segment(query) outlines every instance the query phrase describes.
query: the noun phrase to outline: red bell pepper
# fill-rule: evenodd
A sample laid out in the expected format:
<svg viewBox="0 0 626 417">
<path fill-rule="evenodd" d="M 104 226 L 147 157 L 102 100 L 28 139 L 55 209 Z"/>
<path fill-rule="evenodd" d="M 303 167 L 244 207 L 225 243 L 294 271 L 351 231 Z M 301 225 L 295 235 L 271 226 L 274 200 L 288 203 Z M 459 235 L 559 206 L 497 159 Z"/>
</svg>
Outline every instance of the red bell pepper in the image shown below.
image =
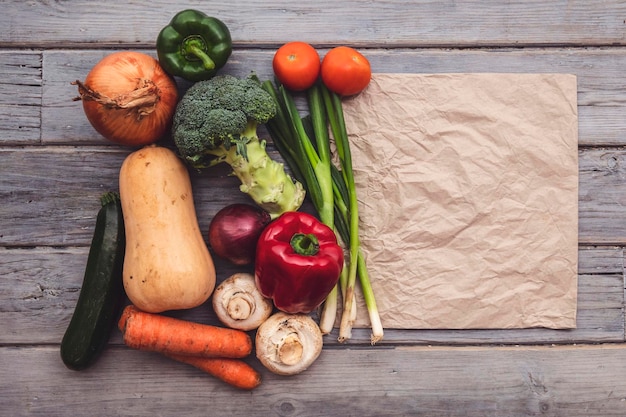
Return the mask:
<svg viewBox="0 0 626 417">
<path fill-rule="evenodd" d="M 344 258 L 343 251 L 333 230 L 313 216 L 303 212 L 286 212 L 267 226 L 258 240 L 255 265 L 255 276 L 257 287 L 265 297 L 272 299 L 276 308 L 289 314 L 309 313 L 319 306 L 337 283 L 343 266 Z"/>
</svg>

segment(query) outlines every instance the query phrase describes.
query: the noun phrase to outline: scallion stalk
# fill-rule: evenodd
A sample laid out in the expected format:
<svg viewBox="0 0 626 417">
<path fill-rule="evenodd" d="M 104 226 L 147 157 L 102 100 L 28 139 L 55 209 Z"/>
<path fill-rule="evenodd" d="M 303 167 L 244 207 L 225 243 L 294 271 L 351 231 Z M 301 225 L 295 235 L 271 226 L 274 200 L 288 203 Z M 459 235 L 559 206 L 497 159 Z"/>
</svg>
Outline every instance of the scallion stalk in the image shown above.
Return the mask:
<svg viewBox="0 0 626 417">
<path fill-rule="evenodd" d="M 337 102 L 340 98 L 323 87 L 322 92 L 330 126 L 335 142 L 344 180 L 348 190 L 349 236 L 349 243 L 350 262 L 346 290 L 344 294 L 344 302 L 338 341 L 343 342 L 351 338 L 351 333 L 353 322 L 350 312 L 353 306 L 357 272 L 357 261 L 360 245 L 358 215 L 358 205 L 353 174 L 351 154 L 347 135 L 341 109 L 341 101 L 337 110 Z"/>
<path fill-rule="evenodd" d="M 278 104 L 279 110 L 276 117 L 269 121 L 266 126 L 277 148 L 300 182 L 304 184 L 312 203 L 320 216 L 320 220 L 335 230 L 338 237 L 349 249 L 349 258 L 340 277 L 343 304 L 342 317 L 339 332 L 339 341 L 344 342 L 350 338 L 352 327 L 356 313 L 356 306 L 354 294 L 357 274 L 361 286 L 372 326 L 372 345 L 383 338 L 383 331 L 363 254 L 360 247 L 358 209 L 358 204 L 352 166 L 351 154 L 340 97 L 326 88 L 323 84 L 317 85 L 307 91 L 307 103 L 309 107 L 309 117 L 315 142 L 311 141 L 293 98 L 283 86 L 279 86 L 277 90 L 271 81 L 265 81 L 262 85 L 275 99 Z M 338 287 L 336 286 L 326 299 L 320 321 L 320 328 L 323 333 L 329 333 L 333 329 L 337 308 Z M 336 144 L 341 169 L 337 168 L 331 161 L 329 126 Z"/>
<path fill-rule="evenodd" d="M 335 141 L 348 194 L 349 232 L 349 244 L 351 261 L 347 288 L 344 297 L 344 307 L 340 329 L 339 341 L 351 337 L 351 331 L 353 322 L 350 318 L 354 298 L 353 294 L 356 281 L 357 266 L 359 270 L 359 279 L 372 326 L 371 344 L 375 344 L 383 338 L 384 333 L 374 295 L 362 252 L 360 246 L 358 208 L 358 203 L 354 179 L 350 146 L 343 111 L 343 107 L 340 96 L 322 86 L 322 92 L 326 106 L 329 122 Z"/>
<path fill-rule="evenodd" d="M 313 167 L 321 193 L 322 201 L 318 211 L 322 222 L 334 230 L 334 205 L 333 182 L 331 171 L 331 162 L 330 141 L 328 133 L 328 124 L 324 110 L 320 89 L 316 84 L 308 90 L 308 102 L 310 114 L 317 146 L 317 154 L 309 157 L 311 159 L 317 156 L 316 162 Z M 314 149 L 310 153 L 315 154 Z"/>
</svg>

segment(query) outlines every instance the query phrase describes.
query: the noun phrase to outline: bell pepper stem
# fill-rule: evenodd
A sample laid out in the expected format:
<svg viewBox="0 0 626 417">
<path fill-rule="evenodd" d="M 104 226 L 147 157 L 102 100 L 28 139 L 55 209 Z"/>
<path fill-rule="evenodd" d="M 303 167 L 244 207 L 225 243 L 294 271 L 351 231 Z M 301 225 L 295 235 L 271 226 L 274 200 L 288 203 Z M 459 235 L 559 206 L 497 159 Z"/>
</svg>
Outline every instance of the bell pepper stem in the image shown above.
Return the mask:
<svg viewBox="0 0 626 417">
<path fill-rule="evenodd" d="M 215 64 L 213 60 L 209 57 L 205 51 L 206 47 L 204 40 L 200 37 L 195 35 L 186 38 L 183 42 L 182 47 L 182 51 L 183 55 L 189 59 L 197 59 L 202 61 L 203 65 L 206 70 L 211 70 L 215 68 Z"/>
<path fill-rule="evenodd" d="M 296 233 L 291 237 L 290 244 L 293 249 L 295 253 L 302 255 L 309 256 L 314 256 L 318 253 L 320 248 L 318 239 L 314 234 L 310 234 Z"/>
</svg>

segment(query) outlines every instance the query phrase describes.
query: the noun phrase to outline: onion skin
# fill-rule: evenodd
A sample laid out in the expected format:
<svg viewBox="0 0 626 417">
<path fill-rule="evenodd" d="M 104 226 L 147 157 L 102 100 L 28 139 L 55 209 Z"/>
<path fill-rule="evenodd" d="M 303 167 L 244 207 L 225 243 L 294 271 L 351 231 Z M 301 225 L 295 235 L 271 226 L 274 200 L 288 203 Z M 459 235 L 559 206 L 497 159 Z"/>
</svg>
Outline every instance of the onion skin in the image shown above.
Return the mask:
<svg viewBox="0 0 626 417">
<path fill-rule="evenodd" d="M 210 247 L 216 255 L 233 263 L 240 266 L 252 264 L 255 258 L 257 242 L 262 232 L 271 220 L 269 213 L 259 207 L 247 204 L 237 203 L 226 206 L 216 213 L 209 226 L 208 238 Z"/>
<path fill-rule="evenodd" d="M 83 109 L 87 118 L 96 131 L 106 139 L 122 145 L 137 147 L 154 143 L 164 136 L 170 129 L 178 98 L 178 92 L 175 80 L 163 70 L 156 59 L 144 53 L 129 51 L 119 51 L 107 55 L 92 68 L 84 82 L 76 81 L 79 91 L 80 99 L 83 103 Z"/>
</svg>

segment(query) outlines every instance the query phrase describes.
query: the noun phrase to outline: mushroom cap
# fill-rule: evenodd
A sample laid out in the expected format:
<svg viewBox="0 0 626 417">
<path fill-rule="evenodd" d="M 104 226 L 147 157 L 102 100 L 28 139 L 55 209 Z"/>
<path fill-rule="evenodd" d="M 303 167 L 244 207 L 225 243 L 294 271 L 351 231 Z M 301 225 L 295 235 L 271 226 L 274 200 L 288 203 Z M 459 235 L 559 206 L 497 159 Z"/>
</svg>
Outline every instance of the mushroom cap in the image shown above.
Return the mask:
<svg viewBox="0 0 626 417">
<path fill-rule="evenodd" d="M 213 308 L 219 320 L 225 325 L 231 328 L 245 331 L 254 330 L 270 316 L 273 310 L 273 305 L 270 299 L 266 298 L 261 294 L 256 286 L 255 280 L 253 275 L 248 273 L 235 273 L 218 285 L 213 294 L 212 299 Z"/>
<path fill-rule="evenodd" d="M 302 314 L 291 314 L 279 312 L 271 316 L 258 328 L 256 336 L 256 356 L 265 367 L 274 373 L 281 375 L 295 375 L 308 369 L 321 353 L 323 344 L 323 337 L 318 325 L 310 316 Z"/>
</svg>

